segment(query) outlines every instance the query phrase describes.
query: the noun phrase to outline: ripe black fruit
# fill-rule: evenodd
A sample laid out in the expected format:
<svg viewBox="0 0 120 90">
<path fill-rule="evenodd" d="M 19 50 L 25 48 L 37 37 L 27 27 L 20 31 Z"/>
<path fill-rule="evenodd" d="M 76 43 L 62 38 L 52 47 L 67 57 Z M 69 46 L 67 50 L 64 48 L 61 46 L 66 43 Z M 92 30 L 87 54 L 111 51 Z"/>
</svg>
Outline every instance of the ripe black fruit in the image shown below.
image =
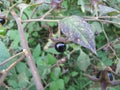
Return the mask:
<svg viewBox="0 0 120 90">
<path fill-rule="evenodd" d="M 101 72 L 103 71 L 99 71 L 96 76 L 96 78 L 100 78 Z"/>
<path fill-rule="evenodd" d="M 60 52 L 64 52 L 66 49 L 66 44 L 62 42 L 57 42 L 55 45 L 55 47 L 56 51 Z"/>
<path fill-rule="evenodd" d="M 4 18 L 0 18 L 0 23 L 3 25 L 5 23 L 5 19 Z"/>
<path fill-rule="evenodd" d="M 112 73 L 109 71 L 107 71 L 107 76 L 108 76 L 110 81 L 114 80 L 113 79 Z M 100 76 L 102 73 L 102 71 L 99 71 L 96 76 L 96 78 L 100 78 Z"/>
<path fill-rule="evenodd" d="M 107 74 L 111 82 L 113 79 L 113 77 L 110 71 L 109 70 Z"/>
</svg>

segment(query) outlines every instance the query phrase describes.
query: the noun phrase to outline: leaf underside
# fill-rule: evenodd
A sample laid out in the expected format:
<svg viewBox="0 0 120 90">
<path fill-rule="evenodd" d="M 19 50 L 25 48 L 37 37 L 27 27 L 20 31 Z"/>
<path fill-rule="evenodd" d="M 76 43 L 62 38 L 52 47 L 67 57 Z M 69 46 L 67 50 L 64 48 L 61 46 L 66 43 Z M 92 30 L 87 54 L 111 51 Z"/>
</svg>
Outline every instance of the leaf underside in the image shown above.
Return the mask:
<svg viewBox="0 0 120 90">
<path fill-rule="evenodd" d="M 84 47 L 90 49 L 95 55 L 96 53 L 95 42 L 94 31 L 90 25 L 91 24 L 89 24 L 82 18 L 78 16 L 69 16 L 71 17 L 67 17 L 61 20 L 59 23 L 60 30 L 61 30 L 64 35 L 65 33 L 65 36 L 69 38 L 69 39 L 75 43 L 79 44 Z"/>
</svg>

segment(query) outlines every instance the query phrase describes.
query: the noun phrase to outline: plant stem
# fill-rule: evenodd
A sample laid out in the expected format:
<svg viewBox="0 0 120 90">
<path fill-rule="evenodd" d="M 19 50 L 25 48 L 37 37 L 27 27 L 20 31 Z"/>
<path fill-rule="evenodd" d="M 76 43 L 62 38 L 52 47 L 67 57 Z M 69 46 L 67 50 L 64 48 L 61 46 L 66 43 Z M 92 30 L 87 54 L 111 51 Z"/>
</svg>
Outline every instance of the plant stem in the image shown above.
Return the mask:
<svg viewBox="0 0 120 90">
<path fill-rule="evenodd" d="M 12 10 L 11 13 L 14 18 L 16 21 L 18 28 L 18 29 L 20 36 L 21 42 L 23 49 L 24 49 L 28 52 L 25 54 L 27 59 L 28 59 L 28 64 L 29 66 L 34 79 L 34 80 L 37 90 L 44 90 L 42 85 L 41 80 L 38 74 L 38 71 L 35 65 L 32 55 L 28 46 L 28 43 L 25 37 L 25 36 L 22 24 L 21 25 L 21 20 L 15 12 L 16 11 Z"/>
<path fill-rule="evenodd" d="M 59 20 L 55 20 L 43 19 L 39 18 L 41 19 L 32 19 L 26 20 L 22 20 L 22 22 L 34 22 L 38 21 L 51 22 L 59 22 Z"/>
<path fill-rule="evenodd" d="M 0 62 L 0 66 L 4 65 L 5 64 L 14 58 L 22 54 L 24 54 L 23 50 L 22 52 L 20 52 L 7 59 L 1 63 Z"/>
</svg>

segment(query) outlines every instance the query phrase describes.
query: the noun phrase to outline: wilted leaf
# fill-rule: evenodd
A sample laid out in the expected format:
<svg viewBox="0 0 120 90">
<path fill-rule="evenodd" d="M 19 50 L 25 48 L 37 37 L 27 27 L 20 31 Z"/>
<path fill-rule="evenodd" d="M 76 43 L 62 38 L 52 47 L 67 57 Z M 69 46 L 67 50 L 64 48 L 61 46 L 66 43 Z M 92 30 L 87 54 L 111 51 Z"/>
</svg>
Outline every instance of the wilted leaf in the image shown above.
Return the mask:
<svg viewBox="0 0 120 90">
<path fill-rule="evenodd" d="M 10 56 L 8 49 L 7 49 L 4 44 L 0 39 L 0 63 L 9 58 Z M 0 70 L 3 69 L 4 69 L 8 66 L 10 65 L 7 64 L 2 67 L 1 65 Z"/>
<path fill-rule="evenodd" d="M 81 70 L 86 71 L 86 70 L 90 64 L 90 60 L 88 55 L 86 54 L 81 50 L 80 56 L 78 57 L 77 61 L 77 65 Z"/>
<path fill-rule="evenodd" d="M 92 30 L 92 27 L 82 18 L 78 16 L 69 16 L 71 17 L 67 17 L 63 19 L 59 22 L 59 26 L 61 30 L 69 39 L 75 43 L 82 45 L 82 46 L 87 48 L 91 50 L 92 52 L 96 54 L 95 42 L 94 38 L 95 40 L 94 34 L 94 30 Z"/>
<path fill-rule="evenodd" d="M 99 11 L 100 15 L 103 15 L 114 12 L 115 13 L 119 13 L 119 11 L 113 8 L 103 5 L 99 5 L 98 8 L 99 6 Z"/>
</svg>

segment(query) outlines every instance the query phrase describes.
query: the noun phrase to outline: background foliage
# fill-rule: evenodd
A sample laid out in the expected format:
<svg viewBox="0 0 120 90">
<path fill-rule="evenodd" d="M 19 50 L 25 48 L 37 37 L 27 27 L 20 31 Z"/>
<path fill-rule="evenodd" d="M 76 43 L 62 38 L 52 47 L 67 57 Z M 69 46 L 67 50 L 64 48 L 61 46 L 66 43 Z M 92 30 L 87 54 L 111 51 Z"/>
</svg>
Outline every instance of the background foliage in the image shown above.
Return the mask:
<svg viewBox="0 0 120 90">
<path fill-rule="evenodd" d="M 43 84 L 45 90 L 99 90 L 99 85 L 97 88 L 92 81 L 83 76 L 83 73 L 86 73 L 94 75 L 96 74 L 95 69 L 96 68 L 99 70 L 103 69 L 109 65 L 118 75 L 120 72 L 120 0 L 64 0 L 62 3 L 62 9 L 56 9 L 51 12 L 46 17 L 46 18 L 54 21 L 36 21 L 30 22 L 24 21 L 31 18 L 38 19 L 51 9 L 51 4 L 38 4 L 43 0 L 36 0 L 36 2 L 33 0 L 0 0 L 0 7 L 1 13 L 6 14 L 6 23 L 0 26 L 0 63 L 2 62 L 11 56 L 17 53 L 22 50 L 21 43 L 18 30 L 16 23 L 14 19 L 10 13 L 13 8 L 23 21 L 22 25 L 23 25 L 26 37 L 36 65 Z M 27 60 L 24 60 L 20 62 L 13 68 L 10 71 L 4 82 L 9 89 L 10 90 L 36 90 L 35 83 L 34 85 L 33 79 L 30 68 L 28 67 Z M 60 26 L 62 31 L 62 37 L 68 36 L 65 32 L 66 28 L 68 31 L 66 32 L 79 33 L 81 39 L 84 43 L 79 42 L 75 41 L 76 35 L 70 38 L 73 42 L 68 43 L 66 51 L 62 53 L 57 52 L 54 48 L 49 48 L 51 41 L 49 38 L 49 30 L 48 26 L 52 28 L 54 33 L 54 37 L 58 36 L 58 24 L 53 20 L 61 20 Z M 66 55 L 68 59 L 65 62 L 55 67 L 53 66 Z M 1 70 L 7 68 L 11 63 L 15 61 L 15 59 L 5 65 L 0 67 Z M 81 21 L 77 27 L 77 22 L 82 19 L 76 19 L 77 15 L 78 16 L 86 21 L 84 25 Z M 119 90 L 120 86 L 115 87 L 109 87 L 109 90 Z M 1 86 L 0 89 L 6 90 L 4 86 Z M 87 30 L 86 32 L 82 32 L 82 28 Z M 45 0 L 45 2 L 50 3 L 50 0 Z M 91 29 L 91 33 L 87 32 Z M 87 42 L 88 46 L 84 46 Z M 70 20 L 69 16 L 73 17 Z M 92 84 L 95 87 L 91 87 Z M 119 79 L 118 77 L 114 79 Z"/>
</svg>

